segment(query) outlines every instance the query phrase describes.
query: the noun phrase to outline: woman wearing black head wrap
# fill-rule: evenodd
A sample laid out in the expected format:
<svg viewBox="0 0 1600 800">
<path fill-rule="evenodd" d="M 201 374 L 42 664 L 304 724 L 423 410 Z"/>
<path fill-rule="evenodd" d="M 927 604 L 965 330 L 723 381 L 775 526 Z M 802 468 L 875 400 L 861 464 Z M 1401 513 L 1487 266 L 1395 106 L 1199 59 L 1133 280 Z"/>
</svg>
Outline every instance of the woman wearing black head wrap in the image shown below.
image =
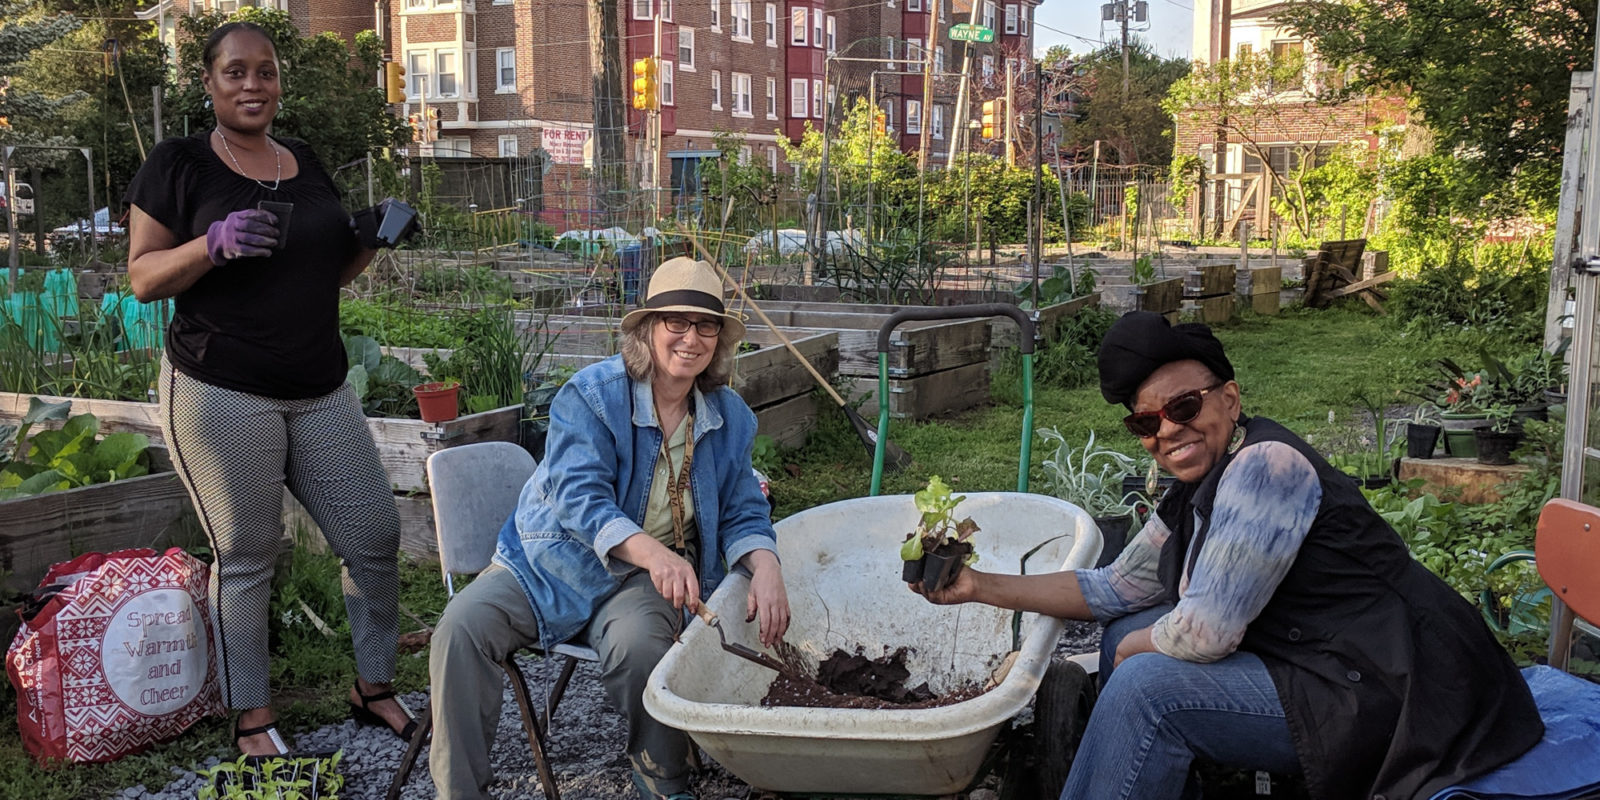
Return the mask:
<svg viewBox="0 0 1600 800">
<path fill-rule="evenodd" d="M 1131 409 L 1124 423 L 1161 467 L 1178 479 L 1151 519 L 1114 563 L 1096 570 L 1012 577 L 964 569 L 953 586 L 928 598 L 940 604 L 972 601 L 1104 623 L 1100 676 L 1103 687 L 1061 798 L 1177 798 L 1183 795 L 1195 757 L 1233 767 L 1301 775 L 1315 800 L 1419 798 L 1508 762 L 1538 741 L 1544 729 L 1525 683 L 1475 611 L 1457 593 L 1411 558 L 1403 542 L 1363 498 L 1353 481 L 1332 467 L 1301 439 L 1273 421 L 1243 416 L 1239 386 L 1222 346 L 1204 325 L 1170 325 L 1160 315 L 1135 311 L 1109 329 L 1098 354 L 1103 397 Z"/>
</svg>

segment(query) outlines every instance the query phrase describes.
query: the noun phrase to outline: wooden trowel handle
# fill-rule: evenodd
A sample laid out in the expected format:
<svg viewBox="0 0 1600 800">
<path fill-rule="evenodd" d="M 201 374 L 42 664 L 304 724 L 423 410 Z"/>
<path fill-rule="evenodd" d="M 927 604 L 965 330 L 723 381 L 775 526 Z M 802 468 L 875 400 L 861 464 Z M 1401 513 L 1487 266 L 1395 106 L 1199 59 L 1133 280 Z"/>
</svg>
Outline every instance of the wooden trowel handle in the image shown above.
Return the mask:
<svg viewBox="0 0 1600 800">
<path fill-rule="evenodd" d="M 719 618 L 703 604 L 700 604 L 696 612 L 697 616 L 708 625 L 719 627 Z"/>
</svg>

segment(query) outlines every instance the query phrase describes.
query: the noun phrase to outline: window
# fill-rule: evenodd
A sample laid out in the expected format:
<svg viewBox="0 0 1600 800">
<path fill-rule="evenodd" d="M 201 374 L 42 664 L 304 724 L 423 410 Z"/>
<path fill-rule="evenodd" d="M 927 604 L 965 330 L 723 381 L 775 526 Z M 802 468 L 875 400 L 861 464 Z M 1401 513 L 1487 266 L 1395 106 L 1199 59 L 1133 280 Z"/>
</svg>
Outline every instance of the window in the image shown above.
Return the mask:
<svg viewBox="0 0 1600 800">
<path fill-rule="evenodd" d="M 945 50 L 943 44 L 935 47 L 934 69 L 936 73 L 940 73 L 944 72 L 946 67 Z"/>
<path fill-rule="evenodd" d="M 908 12 L 921 12 L 923 9 L 923 0 L 907 0 L 907 4 L 906 8 Z"/>
<path fill-rule="evenodd" d="M 822 83 L 820 79 L 813 79 L 812 84 L 812 116 L 816 118 L 823 118 L 824 114 Z"/>
<path fill-rule="evenodd" d="M 518 155 L 518 147 L 519 143 L 517 134 L 497 136 L 498 148 L 497 152 L 499 157 L 514 157 Z"/>
<path fill-rule="evenodd" d="M 920 63 L 907 65 L 907 71 L 920 72 L 924 71 L 925 60 L 926 56 L 922 46 L 922 38 L 912 37 L 907 39 L 905 57 L 909 60 L 913 60 Z"/>
<path fill-rule="evenodd" d="M 824 16 L 821 12 L 821 9 L 815 9 L 812 13 L 814 33 L 812 40 L 812 45 L 819 49 L 824 47 Z"/>
<path fill-rule="evenodd" d="M 790 117 L 795 118 L 803 118 L 808 116 L 807 112 L 809 108 L 808 95 L 808 81 L 804 79 L 791 79 L 790 95 L 791 105 Z"/>
<path fill-rule="evenodd" d="M 886 60 L 884 67 L 887 70 L 896 70 L 898 65 L 892 60 L 896 58 L 895 39 L 887 37 L 883 38 L 883 53 Z"/>
<path fill-rule="evenodd" d="M 983 27 L 994 28 L 996 15 L 996 4 L 990 0 L 986 0 L 983 5 L 982 22 Z"/>
<path fill-rule="evenodd" d="M 1299 40 L 1281 40 L 1272 42 L 1271 47 L 1272 60 L 1276 66 L 1292 66 L 1299 65 L 1303 67 L 1303 42 Z M 1285 82 L 1275 83 L 1270 87 L 1276 92 L 1297 91 L 1304 88 L 1303 71 L 1298 71 Z"/>
<path fill-rule="evenodd" d="M 675 106 L 674 75 L 674 62 L 663 59 L 660 64 L 659 88 L 661 106 Z"/>
<path fill-rule="evenodd" d="M 496 48 L 496 92 L 514 92 L 516 88 L 516 71 L 515 52 L 514 48 Z"/>
<path fill-rule="evenodd" d="M 750 18 L 751 0 L 732 0 L 730 8 L 733 19 L 733 30 L 731 35 L 734 39 L 747 42 L 752 41 L 751 36 Z"/>
<path fill-rule="evenodd" d="M 920 135 L 921 131 L 921 101 L 917 100 L 905 100 L 906 112 L 905 130 L 906 134 Z"/>
<path fill-rule="evenodd" d="M 432 93 L 429 89 L 430 72 L 429 68 L 430 60 L 428 51 L 407 51 L 406 56 L 406 67 L 408 75 L 407 84 L 407 98 L 421 98 Z"/>
<path fill-rule="evenodd" d="M 633 0 L 632 5 L 632 15 L 635 20 L 647 20 L 652 18 L 653 5 L 652 0 Z"/>
<path fill-rule="evenodd" d="M 1009 35 L 1014 35 L 1018 33 L 1018 6 L 1014 4 L 1007 4 L 1004 8 L 1004 32 Z"/>
<path fill-rule="evenodd" d="M 220 0 L 217 6 L 218 10 L 230 13 L 236 10 L 237 6 L 237 0 Z M 424 9 L 427 5 L 427 0 L 407 0 L 406 5 L 406 9 Z"/>
<path fill-rule="evenodd" d="M 765 41 L 768 46 L 777 47 L 777 9 L 775 4 L 771 3 L 767 3 L 765 7 L 766 35 Z"/>
<path fill-rule="evenodd" d="M 471 156 L 470 137 L 449 137 L 440 139 L 432 145 L 433 156 L 446 158 L 457 157 L 465 158 Z"/>
<path fill-rule="evenodd" d="M 1018 28 L 1019 35 L 1025 36 L 1029 36 L 1030 23 L 1033 12 L 1033 8 L 1028 6 L 1023 6 L 1018 21 Z"/>
<path fill-rule="evenodd" d="M 943 106 L 935 105 L 931 108 L 932 114 L 932 138 L 942 140 L 944 137 Z"/>
<path fill-rule="evenodd" d="M 716 32 L 720 32 L 722 19 L 721 10 L 721 0 L 711 0 L 710 5 L 710 29 Z"/>
<path fill-rule="evenodd" d="M 740 166 L 749 166 L 751 159 L 752 151 L 750 145 L 740 145 L 737 158 Z"/>
<path fill-rule="evenodd" d="M 883 107 L 886 131 L 893 133 L 896 129 L 895 121 L 896 117 L 895 111 L 896 109 L 896 103 L 891 100 L 884 102 Z"/>
<path fill-rule="evenodd" d="M 1247 43 L 1243 43 L 1238 46 L 1237 55 L 1237 59 L 1241 61 L 1247 60 L 1253 56 L 1253 44 Z"/>
<path fill-rule="evenodd" d="M 802 46 L 807 45 L 807 9 L 803 7 L 796 7 L 791 10 L 791 45 Z"/>
<path fill-rule="evenodd" d="M 982 77 L 987 81 L 993 79 L 995 74 L 995 61 L 993 55 L 983 55 L 981 61 Z"/>
<path fill-rule="evenodd" d="M 772 77 L 766 77 L 766 118 L 770 120 L 777 120 L 776 79 Z"/>
<path fill-rule="evenodd" d="M 947 11 L 949 6 L 946 0 L 933 0 L 938 10 L 939 21 L 944 22 L 948 21 Z"/>
<path fill-rule="evenodd" d="M 453 51 L 440 51 L 436 53 L 437 75 L 437 88 L 439 96 L 451 98 L 460 96 L 457 69 L 457 54 Z"/>
<path fill-rule="evenodd" d="M 770 172 L 776 175 L 778 168 L 778 152 L 776 147 L 767 145 L 766 149 L 768 166 Z"/>
<path fill-rule="evenodd" d="M 732 73 L 733 108 L 732 112 L 735 117 L 752 117 L 752 82 L 750 74 L 740 73 Z"/>
<path fill-rule="evenodd" d="M 673 21 L 673 0 L 659 0 L 660 4 L 662 20 L 668 22 Z"/>
<path fill-rule="evenodd" d="M 826 18 L 826 51 L 831 54 L 836 52 L 837 36 L 836 21 L 836 17 L 829 14 Z"/>
<path fill-rule="evenodd" d="M 680 26 L 677 35 L 678 62 L 682 70 L 691 72 L 695 71 L 695 32 L 693 28 Z"/>
<path fill-rule="evenodd" d="M 711 73 L 712 88 L 711 101 L 711 110 L 722 110 L 722 92 L 721 75 L 720 71 L 714 70 Z"/>
</svg>

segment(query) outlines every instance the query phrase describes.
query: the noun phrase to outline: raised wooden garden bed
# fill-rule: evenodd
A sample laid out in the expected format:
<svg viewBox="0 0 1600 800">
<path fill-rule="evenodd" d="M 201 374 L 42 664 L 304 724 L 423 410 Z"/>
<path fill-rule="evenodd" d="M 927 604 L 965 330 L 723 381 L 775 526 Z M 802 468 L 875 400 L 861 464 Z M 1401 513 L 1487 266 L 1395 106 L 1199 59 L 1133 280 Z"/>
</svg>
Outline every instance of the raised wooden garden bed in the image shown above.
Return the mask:
<svg viewBox="0 0 1600 800">
<path fill-rule="evenodd" d="M 163 548 L 175 545 L 188 545 L 204 542 L 188 496 L 163 449 L 154 448 L 151 475 L 0 502 L 0 569 L 5 589 L 18 593 L 33 589 L 50 566 L 86 552 L 104 552 L 137 547 Z M 75 406 L 73 414 L 84 413 Z"/>
<path fill-rule="evenodd" d="M 1178 314 L 1182 307 L 1184 279 L 1180 277 L 1148 283 L 1134 287 L 1135 307 L 1139 310 L 1150 311 L 1166 315 L 1170 321 L 1175 322 Z"/>
<path fill-rule="evenodd" d="M 1273 266 L 1246 269 L 1240 272 L 1238 283 L 1238 292 L 1254 313 L 1274 315 L 1280 311 L 1282 283 L 1282 268 Z"/>
<path fill-rule="evenodd" d="M 1236 266 L 1230 263 L 1199 265 L 1189 267 L 1184 278 L 1184 295 L 1190 298 L 1203 298 L 1235 293 Z"/>
</svg>

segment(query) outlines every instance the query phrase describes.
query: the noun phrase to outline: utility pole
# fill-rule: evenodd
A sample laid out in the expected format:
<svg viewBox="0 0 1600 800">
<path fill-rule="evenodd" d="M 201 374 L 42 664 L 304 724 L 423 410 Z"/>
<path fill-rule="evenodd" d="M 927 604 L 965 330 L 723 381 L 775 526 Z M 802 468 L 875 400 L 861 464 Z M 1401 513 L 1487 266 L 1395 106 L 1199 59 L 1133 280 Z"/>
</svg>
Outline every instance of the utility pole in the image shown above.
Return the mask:
<svg viewBox="0 0 1600 800">
<path fill-rule="evenodd" d="M 950 0 L 923 0 L 923 6 L 928 14 L 927 36 L 924 47 L 923 62 L 923 94 L 920 112 L 919 156 L 918 161 L 919 171 L 926 170 L 931 142 L 931 112 L 935 66 L 934 58 L 938 33 L 938 21 L 940 5 Z"/>
<path fill-rule="evenodd" d="M 1214 0 L 1212 20 L 1215 27 L 1213 37 L 1217 46 L 1213 53 L 1213 68 L 1231 57 L 1231 0 Z M 1226 173 L 1227 153 L 1228 146 L 1227 117 L 1222 108 L 1227 101 L 1225 84 L 1219 81 L 1218 116 L 1213 145 L 1214 176 Z M 1226 217 L 1225 208 L 1227 193 L 1227 184 L 1225 180 L 1214 177 L 1213 202 L 1214 236 L 1221 238 Z"/>
<path fill-rule="evenodd" d="M 588 0 L 587 7 L 591 72 L 594 160 L 596 207 L 601 209 L 605 226 L 616 225 L 626 192 L 626 171 L 624 161 L 626 117 L 622 88 L 622 69 L 616 0 Z"/>
<path fill-rule="evenodd" d="M 967 130 L 967 119 L 969 115 L 972 56 L 973 43 L 968 41 L 963 43 L 963 57 L 956 106 L 953 114 L 952 131 L 953 138 L 950 151 L 951 157 L 947 159 L 947 170 L 953 168 L 955 153 L 965 153 L 970 134 Z M 975 26 L 979 23 L 982 0 L 972 0 L 972 9 L 970 15 L 969 24 Z"/>
<path fill-rule="evenodd" d="M 1015 109 L 1014 98 L 1015 78 L 1014 71 L 1015 59 L 1007 58 L 1005 62 L 1005 119 L 1003 141 L 1005 160 L 1008 167 L 1015 167 L 1015 156 L 1013 150 L 1013 145 L 1015 133 Z"/>
<path fill-rule="evenodd" d="M 1037 59 L 1034 63 L 1034 89 L 1033 128 L 1034 148 L 1033 171 L 1033 235 L 1031 239 L 1033 275 L 1033 300 L 1035 309 L 1039 308 L 1038 288 L 1042 255 L 1042 228 L 1045 217 L 1043 206 L 1042 181 L 1042 156 L 1043 140 L 1042 117 L 1042 65 Z"/>
<path fill-rule="evenodd" d="M 1125 105 L 1128 101 L 1130 94 L 1130 65 L 1129 42 L 1129 23 L 1132 9 L 1129 0 L 1123 0 L 1119 4 L 1120 29 L 1121 33 L 1121 51 L 1123 79 L 1122 84 L 1122 98 Z"/>
<path fill-rule="evenodd" d="M 661 193 L 660 176 L 660 159 L 662 120 L 660 96 L 661 88 L 660 78 L 662 61 L 662 24 L 661 5 L 664 0 L 656 0 L 653 15 L 653 61 L 656 72 L 656 102 L 651 110 L 647 112 L 649 121 L 647 147 L 649 154 L 650 205 L 652 214 L 652 221 L 659 218 L 659 209 Z M 676 73 L 674 79 L 674 101 L 675 103 Z"/>
</svg>

